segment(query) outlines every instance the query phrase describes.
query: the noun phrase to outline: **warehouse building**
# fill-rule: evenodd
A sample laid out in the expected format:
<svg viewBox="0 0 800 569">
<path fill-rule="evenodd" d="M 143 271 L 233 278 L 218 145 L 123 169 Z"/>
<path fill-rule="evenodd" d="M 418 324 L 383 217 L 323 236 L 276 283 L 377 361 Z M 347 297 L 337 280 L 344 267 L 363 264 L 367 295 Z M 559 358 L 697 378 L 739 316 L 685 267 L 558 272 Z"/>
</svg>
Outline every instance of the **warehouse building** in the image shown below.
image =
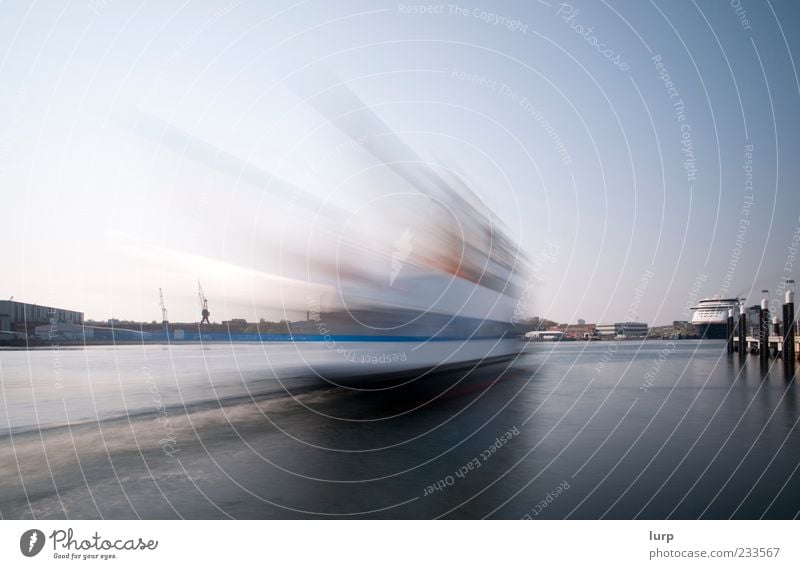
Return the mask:
<svg viewBox="0 0 800 569">
<path fill-rule="evenodd" d="M 79 326 L 83 325 L 84 314 L 80 312 L 58 308 L 8 300 L 0 301 L 0 334 L 21 336 L 32 335 L 38 326 L 53 325 L 72 325 Z"/>
</svg>

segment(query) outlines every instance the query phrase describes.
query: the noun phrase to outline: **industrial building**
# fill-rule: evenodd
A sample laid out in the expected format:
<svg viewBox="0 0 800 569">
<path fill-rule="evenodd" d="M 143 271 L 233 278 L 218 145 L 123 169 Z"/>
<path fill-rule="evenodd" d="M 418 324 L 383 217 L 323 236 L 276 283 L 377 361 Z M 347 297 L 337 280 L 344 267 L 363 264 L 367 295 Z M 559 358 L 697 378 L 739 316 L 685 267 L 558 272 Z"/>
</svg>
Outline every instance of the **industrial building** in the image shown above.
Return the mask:
<svg viewBox="0 0 800 569">
<path fill-rule="evenodd" d="M 552 330 L 542 331 L 537 330 L 535 331 L 530 331 L 525 334 L 524 338 L 529 341 L 559 341 L 564 337 L 564 333 L 560 331 L 556 330 Z"/>
<path fill-rule="evenodd" d="M 647 336 L 649 328 L 647 323 L 629 322 L 597 324 L 596 329 L 597 335 L 603 338 L 643 338 Z"/>
<path fill-rule="evenodd" d="M 570 339 L 592 339 L 596 334 L 596 324 L 585 324 L 586 321 L 579 320 L 577 324 L 560 324 L 549 329 L 552 331 L 559 331 L 563 333 L 565 338 Z M 579 322 L 584 322 L 583 325 Z"/>
<path fill-rule="evenodd" d="M 746 308 L 747 336 L 759 337 L 760 317 L 761 304 L 756 304 Z"/>
<path fill-rule="evenodd" d="M 83 340 L 93 338 L 92 328 L 87 328 L 81 325 L 66 323 L 55 323 L 36 326 L 34 334 L 37 338 L 48 340 Z"/>
<path fill-rule="evenodd" d="M 37 327 L 56 325 L 70 325 L 79 326 L 83 325 L 84 316 L 82 312 L 9 300 L 0 301 L 0 333 L 4 336 L 24 336 L 33 335 Z"/>
</svg>

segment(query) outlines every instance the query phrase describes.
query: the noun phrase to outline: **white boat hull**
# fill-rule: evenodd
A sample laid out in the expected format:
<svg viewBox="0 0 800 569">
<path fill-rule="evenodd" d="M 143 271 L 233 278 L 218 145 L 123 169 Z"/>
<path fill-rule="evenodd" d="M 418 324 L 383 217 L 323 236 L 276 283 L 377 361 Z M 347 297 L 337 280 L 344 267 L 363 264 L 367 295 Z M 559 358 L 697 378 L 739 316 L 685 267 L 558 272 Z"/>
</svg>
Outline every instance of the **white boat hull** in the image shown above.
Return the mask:
<svg viewBox="0 0 800 569">
<path fill-rule="evenodd" d="M 311 372 L 321 378 L 338 382 L 343 379 L 372 378 L 376 381 L 424 371 L 438 371 L 462 367 L 466 368 L 504 360 L 513 360 L 523 349 L 523 343 L 517 338 L 500 338 L 469 340 L 419 341 L 394 341 L 390 340 L 370 341 L 338 342 L 335 338 L 328 341 L 295 343 L 296 352 L 302 361 L 305 373 Z"/>
</svg>

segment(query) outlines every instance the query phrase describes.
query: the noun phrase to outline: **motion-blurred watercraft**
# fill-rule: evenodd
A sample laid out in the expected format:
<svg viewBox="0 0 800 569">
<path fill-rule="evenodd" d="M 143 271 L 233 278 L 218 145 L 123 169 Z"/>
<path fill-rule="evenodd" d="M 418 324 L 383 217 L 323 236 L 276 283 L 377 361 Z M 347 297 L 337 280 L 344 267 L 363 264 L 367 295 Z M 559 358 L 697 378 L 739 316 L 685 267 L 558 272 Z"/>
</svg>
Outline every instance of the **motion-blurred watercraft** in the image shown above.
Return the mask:
<svg viewBox="0 0 800 569">
<path fill-rule="evenodd" d="M 331 353 L 323 366 L 314 366 L 321 376 L 349 376 L 378 375 L 457 366 L 472 366 L 516 357 L 522 345 L 514 331 L 529 262 L 466 180 L 446 167 L 422 159 L 345 86 L 338 84 L 320 97 L 303 97 L 349 139 L 363 141 L 361 145 L 389 175 L 405 181 L 408 192 L 375 192 L 344 224 L 328 231 L 335 241 L 335 251 L 323 252 L 325 247 L 312 247 L 317 256 L 315 279 L 321 282 L 335 282 L 334 292 L 312 302 L 309 321 L 292 326 L 297 333 L 318 334 Z"/>
</svg>

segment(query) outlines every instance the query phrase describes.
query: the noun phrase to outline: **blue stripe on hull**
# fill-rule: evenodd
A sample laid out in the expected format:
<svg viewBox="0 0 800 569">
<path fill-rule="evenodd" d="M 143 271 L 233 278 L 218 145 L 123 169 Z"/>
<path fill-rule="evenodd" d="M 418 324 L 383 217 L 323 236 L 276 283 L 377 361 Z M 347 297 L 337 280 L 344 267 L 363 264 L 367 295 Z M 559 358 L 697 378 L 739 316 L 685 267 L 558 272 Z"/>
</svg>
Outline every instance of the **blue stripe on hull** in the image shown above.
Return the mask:
<svg viewBox="0 0 800 569">
<path fill-rule="evenodd" d="M 447 337 L 398 336 L 333 335 L 328 336 L 310 335 L 293 335 L 273 334 L 265 335 L 251 334 L 197 333 L 185 333 L 183 339 L 175 339 L 173 335 L 169 336 L 169 341 L 174 342 L 210 341 L 259 342 L 360 342 L 389 343 L 467 341 L 486 340 L 500 339 L 506 336 Z M 161 341 L 167 341 L 167 337 L 163 334 L 153 334 L 152 340 Z"/>
</svg>

